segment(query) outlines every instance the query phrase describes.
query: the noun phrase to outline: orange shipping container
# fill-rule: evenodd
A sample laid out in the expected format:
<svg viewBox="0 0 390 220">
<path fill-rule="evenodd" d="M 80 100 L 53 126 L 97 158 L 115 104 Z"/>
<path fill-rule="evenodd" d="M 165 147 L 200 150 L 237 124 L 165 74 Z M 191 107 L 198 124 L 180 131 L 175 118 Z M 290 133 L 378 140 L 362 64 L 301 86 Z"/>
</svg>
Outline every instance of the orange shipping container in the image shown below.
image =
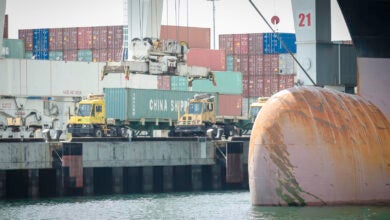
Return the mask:
<svg viewBox="0 0 390 220">
<path fill-rule="evenodd" d="M 162 25 L 161 27 L 160 34 L 160 39 L 163 40 L 171 39 L 174 40 L 183 41 L 187 42 L 190 48 L 203 48 L 210 49 L 210 28 L 191 27 Z"/>
<path fill-rule="evenodd" d="M 189 50 L 187 54 L 187 64 L 190 66 L 200 66 L 209 67 L 211 71 L 224 71 L 226 70 L 225 51 L 223 50 L 214 50 L 208 49 L 194 48 Z"/>
</svg>

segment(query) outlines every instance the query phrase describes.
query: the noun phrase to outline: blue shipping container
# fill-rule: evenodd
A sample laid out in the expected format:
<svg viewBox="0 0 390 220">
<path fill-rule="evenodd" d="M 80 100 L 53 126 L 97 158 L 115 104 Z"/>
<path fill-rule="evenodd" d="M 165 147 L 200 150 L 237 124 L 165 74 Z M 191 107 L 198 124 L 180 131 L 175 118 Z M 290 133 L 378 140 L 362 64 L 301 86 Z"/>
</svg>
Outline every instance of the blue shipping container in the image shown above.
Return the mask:
<svg viewBox="0 0 390 220">
<path fill-rule="evenodd" d="M 263 53 L 266 54 L 275 54 L 288 53 L 288 51 L 284 48 L 279 40 L 276 35 L 277 34 L 271 33 L 264 33 L 263 36 Z M 280 38 L 290 51 L 292 53 L 296 53 L 296 46 L 295 41 L 296 43 L 296 38 L 295 34 L 287 33 L 276 33 L 278 34 Z"/>
<path fill-rule="evenodd" d="M 33 54 L 34 59 L 37 60 L 48 60 L 49 58 L 49 52 L 47 51 L 34 51 Z"/>
<path fill-rule="evenodd" d="M 33 51 L 48 51 L 49 49 L 49 40 L 50 42 L 49 33 L 49 29 L 34 29 L 33 32 Z"/>
<path fill-rule="evenodd" d="M 234 59 L 233 55 L 226 55 L 226 71 L 234 71 Z"/>
</svg>

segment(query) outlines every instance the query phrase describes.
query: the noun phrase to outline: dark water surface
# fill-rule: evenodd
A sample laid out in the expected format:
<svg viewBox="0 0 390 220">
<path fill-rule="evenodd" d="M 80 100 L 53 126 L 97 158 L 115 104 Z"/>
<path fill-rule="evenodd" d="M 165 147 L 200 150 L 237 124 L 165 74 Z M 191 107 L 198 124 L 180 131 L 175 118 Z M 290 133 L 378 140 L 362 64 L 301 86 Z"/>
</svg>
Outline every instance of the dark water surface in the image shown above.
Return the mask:
<svg viewBox="0 0 390 220">
<path fill-rule="evenodd" d="M 144 194 L 109 196 L 79 197 L 70 197 L 47 199 L 0 201 L 0 219 L 295 219 L 390 219 L 390 207 L 382 206 L 360 206 L 314 207 L 255 207 L 250 204 L 250 195 L 248 191 L 225 191 L 221 192 L 174 193 L 152 194 Z"/>
</svg>

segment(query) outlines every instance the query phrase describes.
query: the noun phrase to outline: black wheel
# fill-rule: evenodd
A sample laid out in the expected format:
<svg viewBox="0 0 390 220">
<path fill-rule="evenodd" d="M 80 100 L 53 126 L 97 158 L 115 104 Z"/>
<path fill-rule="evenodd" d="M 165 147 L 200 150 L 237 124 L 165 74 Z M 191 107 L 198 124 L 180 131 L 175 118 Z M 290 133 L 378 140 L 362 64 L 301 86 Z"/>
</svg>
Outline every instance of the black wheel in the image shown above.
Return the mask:
<svg viewBox="0 0 390 220">
<path fill-rule="evenodd" d="M 100 129 L 96 129 L 95 132 L 95 137 L 102 137 L 103 135 L 101 130 Z"/>
</svg>

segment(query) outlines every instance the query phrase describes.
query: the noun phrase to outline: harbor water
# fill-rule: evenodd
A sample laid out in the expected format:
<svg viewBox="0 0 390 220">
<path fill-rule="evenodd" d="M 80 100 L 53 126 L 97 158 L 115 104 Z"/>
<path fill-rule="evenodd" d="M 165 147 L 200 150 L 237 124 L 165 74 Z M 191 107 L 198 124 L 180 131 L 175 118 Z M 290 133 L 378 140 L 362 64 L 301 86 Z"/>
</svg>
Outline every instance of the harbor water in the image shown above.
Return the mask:
<svg viewBox="0 0 390 220">
<path fill-rule="evenodd" d="M 343 219 L 390 219 L 390 207 L 382 206 L 345 206 L 323 207 L 260 207 L 252 206 L 250 200 L 250 193 L 247 191 L 219 191 L 217 192 L 193 192 L 150 194 L 116 195 L 104 196 L 82 197 L 70 197 L 30 200 L 14 200 L 0 201 L 0 219 L 226 219 Z"/>
</svg>

